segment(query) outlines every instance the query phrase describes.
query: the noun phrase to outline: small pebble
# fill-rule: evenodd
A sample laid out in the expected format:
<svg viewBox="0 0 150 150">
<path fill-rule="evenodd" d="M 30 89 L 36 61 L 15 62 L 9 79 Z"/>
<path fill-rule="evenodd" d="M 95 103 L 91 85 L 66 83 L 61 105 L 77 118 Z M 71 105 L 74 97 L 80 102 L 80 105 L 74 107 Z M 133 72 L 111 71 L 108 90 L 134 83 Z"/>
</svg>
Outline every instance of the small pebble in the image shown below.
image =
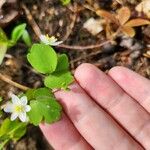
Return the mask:
<svg viewBox="0 0 150 150">
<path fill-rule="evenodd" d="M 140 50 L 137 50 L 133 51 L 130 55 L 130 56 L 132 59 L 136 59 L 140 57 L 141 55 L 141 51 Z"/>
</svg>

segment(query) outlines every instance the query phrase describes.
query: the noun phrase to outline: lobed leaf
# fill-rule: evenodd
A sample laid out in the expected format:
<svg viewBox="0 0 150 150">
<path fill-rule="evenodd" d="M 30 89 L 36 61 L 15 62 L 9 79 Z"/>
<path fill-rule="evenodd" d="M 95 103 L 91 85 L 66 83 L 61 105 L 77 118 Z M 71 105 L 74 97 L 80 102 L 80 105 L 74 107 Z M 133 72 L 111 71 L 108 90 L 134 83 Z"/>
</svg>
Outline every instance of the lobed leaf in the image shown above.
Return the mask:
<svg viewBox="0 0 150 150">
<path fill-rule="evenodd" d="M 64 71 L 60 72 L 57 72 L 50 75 L 45 78 L 44 82 L 45 86 L 51 89 L 60 88 L 65 89 L 69 86 L 68 85 L 72 83 L 74 79 L 73 78 L 73 77 L 69 71 Z"/>
<path fill-rule="evenodd" d="M 47 123 L 52 123 L 60 119 L 61 115 L 62 108 L 60 104 L 53 98 L 47 98 L 41 99 L 43 98 L 39 98 L 30 102 L 31 110 L 28 114 L 29 116 L 30 122 L 34 124 L 34 125 L 38 125 L 43 121 Z"/>
<path fill-rule="evenodd" d="M 69 63 L 68 58 L 66 54 L 60 54 L 62 55 L 58 55 L 58 62 L 55 72 L 59 72 L 62 71 L 70 69 L 69 68 Z"/>
<path fill-rule="evenodd" d="M 53 48 L 47 45 L 43 44 L 33 44 L 33 46 L 31 48 L 30 52 L 27 56 L 28 60 L 33 67 L 34 68 L 39 72 L 45 74 L 54 72 L 56 68 L 57 64 L 57 55 Z"/>
<path fill-rule="evenodd" d="M 31 123 L 32 123 L 36 126 L 39 125 L 39 122 L 40 124 L 43 118 L 43 117 L 41 113 L 42 109 L 41 111 L 41 105 L 38 101 L 34 100 L 35 101 L 31 101 L 30 104 L 31 108 L 30 112 L 28 112 L 29 119 Z"/>
<path fill-rule="evenodd" d="M 51 90 L 45 87 L 46 88 L 40 88 L 34 91 L 34 95 L 35 99 L 48 98 L 54 98 L 54 95 Z"/>
<path fill-rule="evenodd" d="M 69 71 L 69 63 L 68 58 L 66 54 L 61 54 L 63 55 L 58 55 L 58 63 L 55 71 L 51 74 L 45 78 L 44 82 L 45 86 L 51 89 L 60 88 L 66 89 L 68 85 L 72 83 L 73 81 L 73 77 Z"/>
<path fill-rule="evenodd" d="M 28 100 L 33 100 L 39 98 L 54 98 L 54 95 L 51 90 L 45 87 L 41 88 L 35 89 L 31 89 L 27 90 L 26 94 L 25 95 L 27 96 Z"/>
</svg>

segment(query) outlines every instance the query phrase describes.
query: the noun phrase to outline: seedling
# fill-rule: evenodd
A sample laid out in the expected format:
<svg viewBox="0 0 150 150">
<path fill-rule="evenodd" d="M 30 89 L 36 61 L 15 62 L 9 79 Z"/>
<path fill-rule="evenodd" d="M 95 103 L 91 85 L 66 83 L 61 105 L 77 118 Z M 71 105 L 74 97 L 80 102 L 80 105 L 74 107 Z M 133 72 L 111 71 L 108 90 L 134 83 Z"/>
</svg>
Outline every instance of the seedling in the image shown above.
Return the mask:
<svg viewBox="0 0 150 150">
<path fill-rule="evenodd" d="M 7 49 L 12 47 L 16 45 L 18 41 L 18 40 L 22 38 L 22 39 L 25 43 L 27 46 L 31 46 L 31 40 L 29 35 L 26 29 L 24 28 L 26 28 L 26 24 L 24 23 L 22 24 L 21 24 L 17 26 L 13 29 L 11 34 L 11 38 L 9 40 L 8 37 L 7 38 L 6 34 L 2 29 L 1 27 L 0 30 L 0 64 L 1 64 L 7 51 Z"/>
<path fill-rule="evenodd" d="M 71 1 L 72 0 L 60 0 L 63 5 L 68 5 Z"/>
<path fill-rule="evenodd" d="M 68 85 L 72 83 L 74 79 L 69 70 L 69 63 L 68 58 L 66 54 L 57 54 L 51 45 L 55 46 L 62 43 L 62 41 L 58 41 L 54 36 L 50 37 L 49 36 L 41 35 L 40 38 L 41 39 L 40 43 L 36 43 L 32 45 L 27 55 L 27 59 L 33 68 L 39 73 L 43 74 L 44 78 L 44 85 L 46 86 L 36 89 L 29 89 L 24 93 L 20 95 L 16 95 L 12 94 L 10 99 L 5 104 L 1 104 L 1 108 L 0 115 L 5 120 L 1 123 L 0 130 L 0 150 L 11 140 L 15 141 L 20 139 L 26 132 L 26 127 L 27 129 L 28 124 L 32 124 L 36 126 L 41 123 L 53 123 L 57 121 L 61 118 L 62 107 L 56 99 L 54 95 L 53 91 L 57 89 L 61 89 L 68 90 Z M 28 33 L 25 29 L 25 24 L 21 24 L 23 25 L 17 27 L 13 30 L 11 40 L 8 40 L 4 32 L 1 29 L 1 34 L 3 38 L 1 41 L 6 48 L 5 53 L 7 48 L 8 47 L 14 46 L 21 36 L 29 47 L 31 45 L 29 38 Z M 5 117 L 6 112 L 8 117 Z M 2 97 L 0 100 L 2 101 Z"/>
</svg>

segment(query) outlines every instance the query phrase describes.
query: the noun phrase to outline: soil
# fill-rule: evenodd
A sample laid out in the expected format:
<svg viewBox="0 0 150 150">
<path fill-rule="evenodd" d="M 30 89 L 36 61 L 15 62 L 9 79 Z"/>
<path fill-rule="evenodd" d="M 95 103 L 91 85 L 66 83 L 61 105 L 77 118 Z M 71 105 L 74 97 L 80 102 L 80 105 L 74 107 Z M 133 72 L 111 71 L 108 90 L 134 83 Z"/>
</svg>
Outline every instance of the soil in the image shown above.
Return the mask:
<svg viewBox="0 0 150 150">
<path fill-rule="evenodd" d="M 72 5 L 64 6 L 61 4 L 59 0 L 23 0 L 16 2 L 13 6 L 13 10 L 15 5 L 16 5 L 15 9 L 19 12 L 19 16 L 8 23 L 4 28 L 8 35 L 15 25 L 23 22 L 27 22 L 27 28 L 29 31 L 33 41 L 37 41 L 38 40 L 37 36 L 30 25 L 22 8 L 20 3 L 24 3 L 26 5 L 43 34 L 55 35 L 60 40 L 65 40 L 64 44 L 69 45 L 80 46 L 95 45 L 102 42 L 106 40 L 105 32 L 102 32 L 94 36 L 82 27 L 87 19 L 92 17 L 97 18 L 99 17 L 92 11 L 83 7 L 86 1 L 82 0 L 75 0 Z M 105 44 L 104 46 L 97 48 L 85 50 L 81 50 L 67 49 L 58 47 L 56 48 L 57 52 L 61 53 L 65 53 L 69 56 L 70 60 L 70 65 L 73 73 L 76 67 L 83 63 L 90 63 L 95 65 L 107 73 L 108 70 L 114 66 L 124 66 L 129 68 L 150 79 L 150 59 L 142 55 L 147 52 L 150 48 L 146 46 L 150 44 L 150 37 L 148 33 L 150 33 L 150 26 L 145 27 L 141 27 L 136 29 L 137 33 L 133 39 L 128 38 L 120 37 L 116 39 L 116 44 Z M 20 41 L 17 45 L 9 50 L 0 68 L 0 72 L 4 74 L 8 77 L 17 82 L 23 85 L 36 88 L 42 86 L 42 76 L 34 72 L 30 66 L 26 59 L 26 54 L 28 50 L 26 46 Z M 39 128 L 37 127 L 30 126 L 27 133 L 21 140 L 16 143 L 11 142 L 11 143 L 7 145 L 6 149 L 25 150 L 43 150 L 52 149 L 46 141 Z M 16 94 L 21 92 L 20 90 L 0 80 L 0 94 L 6 100 L 10 91 L 16 93 Z M 121 6 L 116 4 L 115 8 L 112 8 L 112 3 L 115 1 L 107 0 L 103 0 L 99 1 L 87 0 L 95 7 L 99 6 L 104 9 L 109 10 L 113 10 Z M 135 0 L 133 4 L 126 2 L 126 5 L 132 9 L 139 2 Z M 76 12 L 73 12 L 73 6 L 76 6 L 77 10 Z"/>
</svg>

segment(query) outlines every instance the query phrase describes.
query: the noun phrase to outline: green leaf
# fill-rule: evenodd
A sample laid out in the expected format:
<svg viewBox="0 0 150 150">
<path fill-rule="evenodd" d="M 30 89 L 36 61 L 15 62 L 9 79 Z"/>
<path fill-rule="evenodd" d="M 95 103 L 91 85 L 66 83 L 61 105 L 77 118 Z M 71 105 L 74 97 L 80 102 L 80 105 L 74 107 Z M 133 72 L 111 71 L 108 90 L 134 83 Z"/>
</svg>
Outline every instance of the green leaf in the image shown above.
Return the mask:
<svg viewBox="0 0 150 150">
<path fill-rule="evenodd" d="M 4 146 L 8 143 L 10 139 L 7 139 L 1 142 L 0 140 L 0 150 L 3 150 Z"/>
<path fill-rule="evenodd" d="M 17 41 L 12 40 L 8 40 L 8 48 L 10 48 L 14 46 L 15 46 L 16 42 Z"/>
<path fill-rule="evenodd" d="M 2 109 L 1 111 L 0 109 L 0 119 L 2 117 L 3 113 Z"/>
<path fill-rule="evenodd" d="M 5 33 L 1 27 L 0 28 L 0 43 L 7 43 L 8 39 Z"/>
<path fill-rule="evenodd" d="M 35 124 L 33 125 L 38 125 L 43 121 L 47 123 L 52 123 L 59 120 L 61 116 L 62 107 L 61 106 L 54 98 L 47 98 L 45 99 L 37 99 L 30 102 L 31 110 L 32 111 L 28 112 L 28 115 L 31 123 Z"/>
<path fill-rule="evenodd" d="M 28 100 L 32 100 L 35 99 L 34 92 L 37 90 L 35 89 L 30 89 L 26 91 L 25 95 L 26 95 Z"/>
<path fill-rule="evenodd" d="M 28 100 L 33 100 L 39 98 L 54 98 L 54 95 L 51 90 L 45 87 L 44 88 L 32 89 L 27 90 L 26 94 L 25 95 L 27 96 Z"/>
<path fill-rule="evenodd" d="M 2 102 L 2 100 L 3 100 L 1 96 L 0 97 L 0 102 Z"/>
<path fill-rule="evenodd" d="M 68 58 L 66 54 L 61 54 L 63 55 L 58 55 L 58 62 L 56 70 L 51 74 L 50 75 L 46 77 L 44 82 L 45 86 L 52 89 L 57 88 L 61 88 L 66 89 L 69 84 L 73 82 L 73 78 L 70 72 L 69 71 L 69 63 Z"/>
<path fill-rule="evenodd" d="M 1 111 L 2 108 L 0 108 L 0 119 L 2 117 L 3 113 L 2 109 Z M 0 97 L 0 105 L 2 101 L 3 100 L 1 96 Z"/>
<path fill-rule="evenodd" d="M 0 43 L 0 66 L 2 62 L 6 53 L 7 49 L 7 43 Z"/>
<path fill-rule="evenodd" d="M 58 55 L 58 62 L 57 67 L 55 71 L 56 72 L 58 72 L 68 70 L 69 66 L 69 63 L 68 58 L 66 54 L 60 54 L 62 55 Z"/>
<path fill-rule="evenodd" d="M 0 64 L 1 64 L 3 60 L 7 50 L 8 43 L 8 39 L 5 33 L 1 27 L 0 30 Z"/>
<path fill-rule="evenodd" d="M 59 0 L 61 1 L 63 5 L 67 5 L 72 1 L 70 0 Z"/>
<path fill-rule="evenodd" d="M 38 101 L 34 100 L 35 101 L 31 101 L 30 104 L 31 108 L 30 112 L 28 112 L 29 119 L 31 123 L 32 123 L 36 126 L 39 125 L 39 122 L 40 124 L 43 118 L 43 117 L 41 113 L 42 109 L 41 111 L 41 105 Z"/>
<path fill-rule="evenodd" d="M 11 36 L 11 40 L 15 41 L 15 43 L 20 39 L 24 32 L 26 27 L 26 24 L 24 23 L 22 24 L 21 24 L 15 27 L 12 32 Z"/>
<path fill-rule="evenodd" d="M 31 109 L 29 113 L 28 111 L 29 121 L 35 125 L 40 125 L 38 124 L 42 122 L 40 121 L 44 121 L 48 123 L 49 123 L 57 121 L 58 118 L 59 120 L 61 113 L 61 107 L 59 103 L 55 100 L 54 95 L 50 89 L 46 88 L 38 88 L 40 89 L 28 90 L 28 93 L 27 91 L 26 96 L 30 98 L 30 103 Z"/>
<path fill-rule="evenodd" d="M 34 97 L 37 99 L 38 97 L 38 99 L 45 98 L 54 98 L 54 95 L 50 89 L 46 88 L 41 88 L 37 89 L 34 93 Z"/>
<path fill-rule="evenodd" d="M 23 123 L 18 121 L 19 120 L 13 121 L 12 121 L 7 118 L 7 119 L 4 120 L 1 125 L 0 130 L 0 140 L 4 145 L 5 141 L 7 144 L 8 140 L 14 140 L 14 141 L 18 140 L 26 133 L 26 129 L 27 123 Z"/>
<path fill-rule="evenodd" d="M 44 117 L 44 121 L 47 123 L 51 123 L 55 122 L 59 120 L 61 116 L 62 107 L 61 106 L 56 100 L 52 99 L 42 99 L 44 100 L 39 100 L 40 104 L 41 102 L 42 113 Z"/>
<path fill-rule="evenodd" d="M 63 72 L 58 72 L 57 74 L 57 72 L 50 75 L 45 78 L 44 83 L 46 87 L 53 89 L 57 88 L 61 88 L 65 89 L 69 86 L 68 85 L 72 83 L 74 79 L 73 78 L 73 77 L 69 71 L 61 71 Z"/>
<path fill-rule="evenodd" d="M 39 72 L 45 74 L 54 72 L 56 68 L 57 64 L 57 55 L 53 48 L 47 45 L 43 44 L 34 44 L 31 48 L 30 52 L 27 56 L 28 60 L 33 67 Z"/>
<path fill-rule="evenodd" d="M 25 44 L 29 47 L 30 47 L 32 43 L 31 40 L 29 33 L 28 34 L 27 30 L 24 30 L 22 37 L 23 40 Z"/>
</svg>

